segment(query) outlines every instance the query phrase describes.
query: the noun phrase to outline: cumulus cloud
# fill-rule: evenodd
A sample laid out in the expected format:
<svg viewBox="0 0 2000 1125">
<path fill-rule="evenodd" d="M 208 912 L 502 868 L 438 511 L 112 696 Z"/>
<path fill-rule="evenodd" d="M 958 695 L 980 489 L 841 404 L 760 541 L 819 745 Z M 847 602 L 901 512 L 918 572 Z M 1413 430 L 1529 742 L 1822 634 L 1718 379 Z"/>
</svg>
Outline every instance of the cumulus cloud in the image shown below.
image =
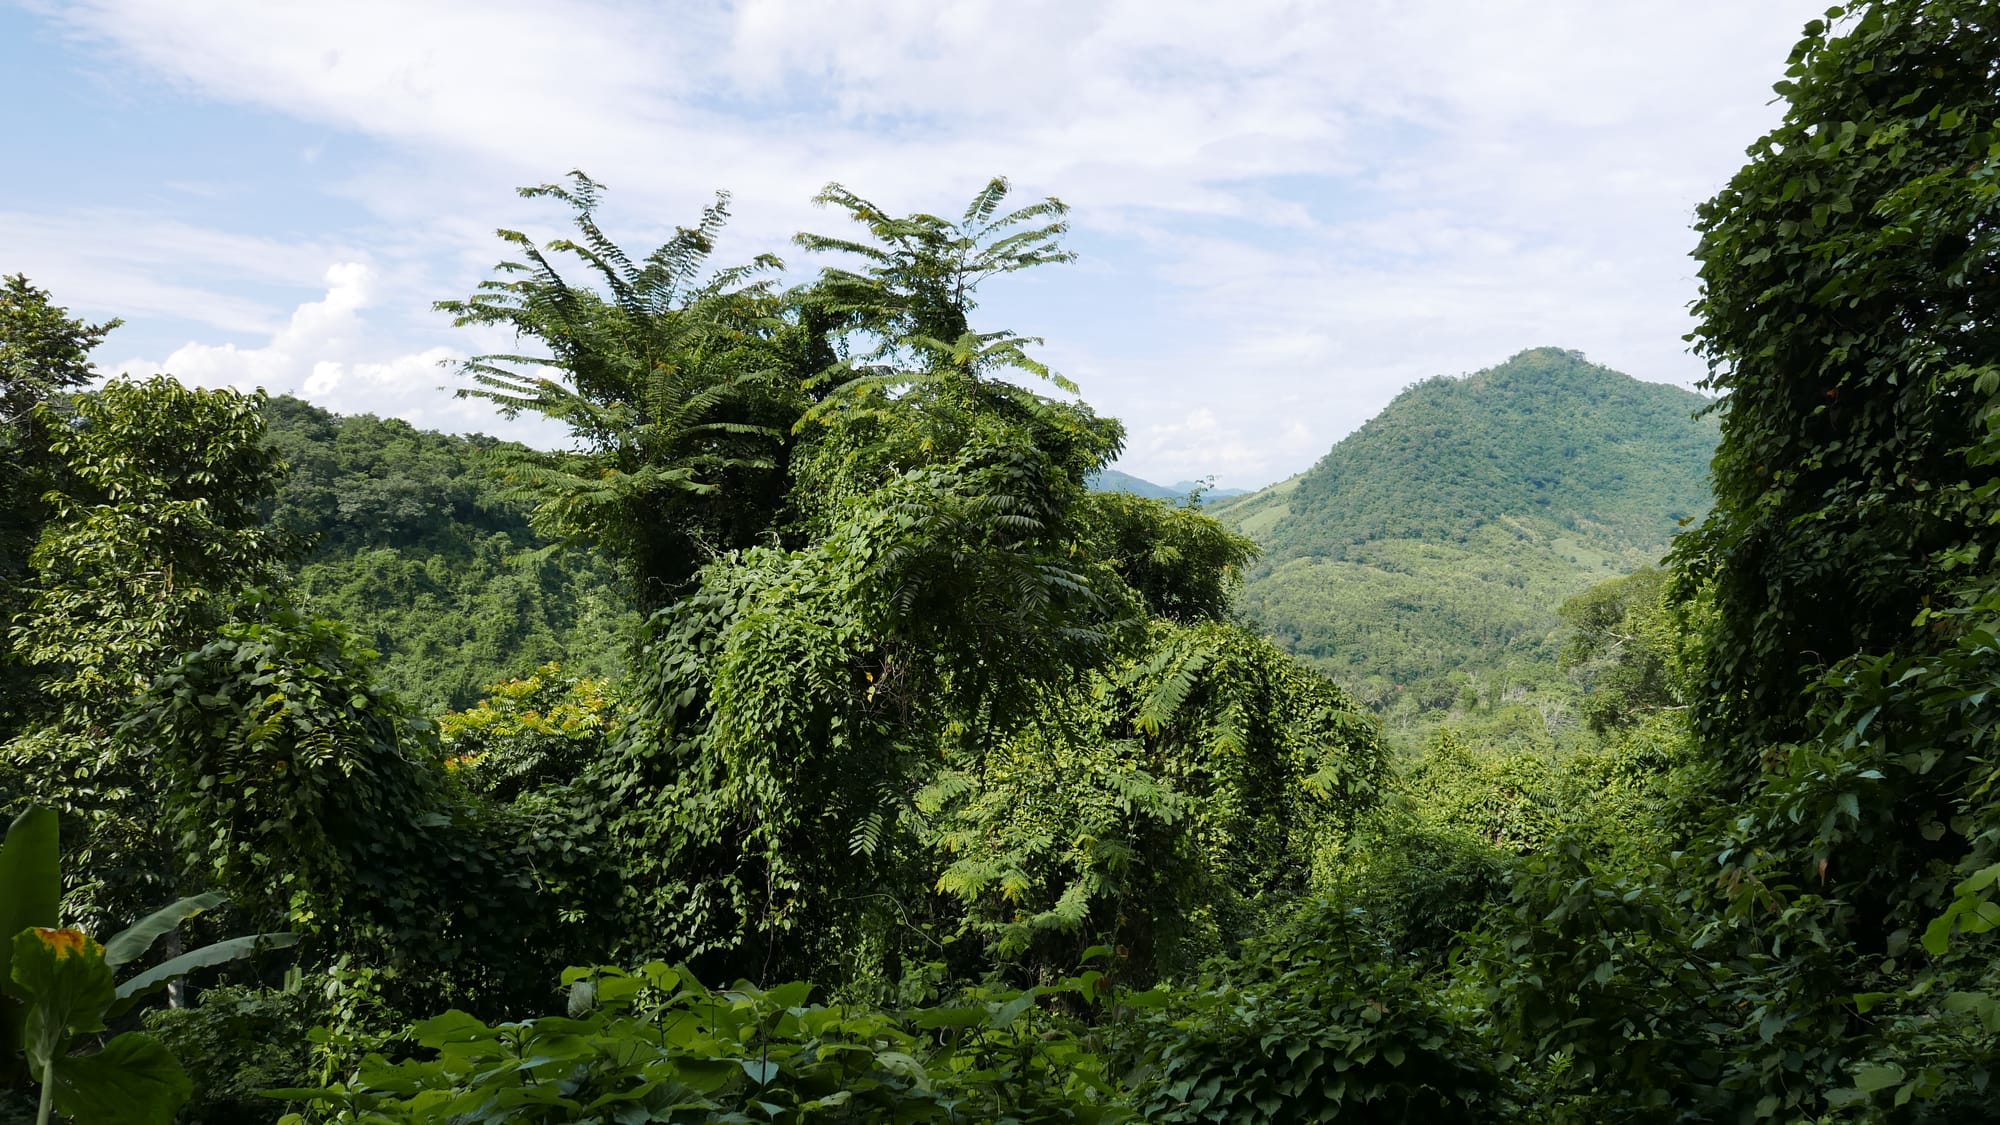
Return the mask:
<svg viewBox="0 0 2000 1125">
<path fill-rule="evenodd" d="M 141 377 L 155 373 L 167 373 L 191 385 L 296 394 L 338 414 L 370 413 L 403 417 L 421 426 L 451 430 L 477 429 L 547 443 L 557 435 L 526 423 L 507 424 L 482 405 L 453 399 L 445 385 L 454 379 L 448 368 L 466 358 L 464 352 L 440 345 L 405 354 L 385 354 L 369 343 L 364 312 L 374 300 L 379 279 L 369 264 L 342 261 L 324 271 L 324 297 L 298 305 L 285 323 L 258 346 L 188 342 L 161 359 L 130 358 L 112 366 L 114 373 Z"/>
</svg>

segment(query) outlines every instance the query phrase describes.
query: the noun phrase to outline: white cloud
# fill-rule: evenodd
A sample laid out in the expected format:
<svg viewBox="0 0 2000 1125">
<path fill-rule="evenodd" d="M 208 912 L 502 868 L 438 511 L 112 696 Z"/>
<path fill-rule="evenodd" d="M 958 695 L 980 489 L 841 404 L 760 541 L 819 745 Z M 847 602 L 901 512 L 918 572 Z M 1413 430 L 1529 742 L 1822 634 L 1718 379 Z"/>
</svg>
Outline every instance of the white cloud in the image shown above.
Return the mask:
<svg viewBox="0 0 2000 1125">
<path fill-rule="evenodd" d="M 379 278 L 370 266 L 356 262 L 341 262 L 324 271 L 325 296 L 298 305 L 284 325 L 257 347 L 187 343 L 161 359 L 131 358 L 111 366 L 113 372 L 137 377 L 163 372 L 192 385 L 296 394 L 339 414 L 369 413 L 399 416 L 426 427 L 457 431 L 478 430 L 547 444 L 559 436 L 546 427 L 527 422 L 509 423 L 496 417 L 488 406 L 452 399 L 448 386 L 456 380 L 450 368 L 467 358 L 464 352 L 441 345 L 406 354 L 384 354 L 369 342 L 363 311 L 373 303 Z"/>
<path fill-rule="evenodd" d="M 271 333 L 269 345 L 190 352 L 188 361 L 242 372 L 261 362 L 303 385 L 317 362 L 336 365 L 328 389 L 415 384 L 399 360 L 460 342 L 409 314 L 469 286 L 495 257 L 491 228 L 561 218 L 513 199 L 508 188 L 582 166 L 614 187 L 607 218 L 627 241 L 642 243 L 691 216 L 715 187 L 737 193 L 729 259 L 782 246 L 789 231 L 832 221 L 805 203 L 824 181 L 840 179 L 894 210 L 947 207 L 995 171 L 1013 175 L 1023 195 L 1060 194 L 1076 206 L 1075 226 L 1115 268 L 1070 271 L 1051 306 L 1082 306 L 1119 285 L 1120 313 L 1052 332 L 1051 358 L 1137 436 L 1122 468 L 1164 481 L 1218 472 L 1226 485 L 1256 483 L 1297 470 L 1414 379 L 1491 365 L 1526 346 L 1561 344 L 1643 377 L 1691 383 L 1700 367 L 1683 352 L 1692 209 L 1737 167 L 1743 147 L 1775 118 L 1768 89 L 1816 0 L 1360 0 L 1337 4 L 1258 0 L 1229 5 L 1151 0 L 856 0 L 714 0 L 677 4 L 455 0 L 297 5 L 241 0 L 85 0 L 48 13 L 80 41 L 190 94 L 279 112 L 375 142 L 359 163 L 319 161 L 315 187 L 361 204 L 377 223 L 357 247 L 283 245 L 256 262 L 252 235 L 219 235 L 211 266 L 252 283 L 297 285 L 301 260 L 370 262 L 375 296 L 337 347 L 272 314 L 295 300 L 254 302 L 181 279 L 170 256 L 153 252 L 101 296 L 128 314 L 167 308 L 234 332 Z M 1299 450 L 1288 436 L 1298 426 L 1321 445 Z M 110 275 L 112 256 L 74 272 Z"/>
<path fill-rule="evenodd" d="M 351 349 L 361 328 L 358 312 L 369 303 L 371 272 L 363 263 L 343 262 L 325 270 L 326 297 L 299 305 L 287 322 L 262 346 L 242 349 L 233 344 L 212 345 L 189 342 L 160 361 L 132 359 L 117 365 L 116 370 L 131 375 L 166 371 L 196 385 L 232 387 L 243 391 L 261 387 L 277 391 L 299 388 L 322 356 Z"/>
<path fill-rule="evenodd" d="M 1296 422 L 1271 434 L 1228 425 L 1219 421 L 1213 407 L 1194 407 L 1177 421 L 1148 425 L 1136 447 L 1120 463 L 1196 464 L 1206 466 L 1202 475 L 1242 474 L 1260 470 L 1273 455 L 1311 458 L 1324 448 L 1305 424 Z M 1161 478 L 1158 483 L 1196 477 Z"/>
<path fill-rule="evenodd" d="M 6 250 L 5 270 L 26 273 L 61 301 L 77 302 L 70 294 L 83 294 L 82 307 L 94 315 L 150 316 L 190 321 L 229 333 L 269 333 L 278 325 L 267 300 L 243 295 L 246 289 L 268 290 L 298 286 L 316 277 L 328 261 L 354 251 L 331 241 L 292 242 L 158 218 L 136 210 L 99 208 L 58 213 L 0 210 L 0 246 Z"/>
</svg>

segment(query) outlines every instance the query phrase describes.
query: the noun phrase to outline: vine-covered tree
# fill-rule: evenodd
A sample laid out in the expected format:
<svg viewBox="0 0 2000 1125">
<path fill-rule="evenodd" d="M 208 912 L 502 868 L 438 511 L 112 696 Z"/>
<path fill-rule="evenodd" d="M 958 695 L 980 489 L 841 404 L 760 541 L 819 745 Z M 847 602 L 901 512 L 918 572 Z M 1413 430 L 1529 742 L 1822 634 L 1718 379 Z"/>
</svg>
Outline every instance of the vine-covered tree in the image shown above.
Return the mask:
<svg viewBox="0 0 2000 1125">
<path fill-rule="evenodd" d="M 1686 795 L 1702 832 L 1640 873 L 1605 872 L 1577 841 L 1556 841 L 1514 883 L 1505 947 L 1517 971 L 1496 975 L 1490 993 L 1503 1040 L 1521 1051 L 1574 1060 L 1561 1082 L 1571 1119 L 1963 1120 L 1985 1115 L 1999 1002 L 1990 947 L 1932 932 L 1961 880 L 1996 859 L 1990 739 L 2000 600 L 1992 597 L 1998 452 L 1990 425 L 2000 378 L 2000 15 L 1973 0 L 1889 0 L 1834 9 L 1808 26 L 1780 86 L 1786 117 L 1699 216 L 1701 280 L 1694 339 L 1723 398 L 1714 512 L 1674 552 L 1681 594 L 1702 624 L 1691 687 L 1695 733 L 1707 763 Z"/>
<path fill-rule="evenodd" d="M 1752 146 L 1750 162 L 1698 215 L 1701 292 L 1693 341 L 1710 366 L 1709 386 L 1728 395 L 1715 471 L 1716 510 L 1678 552 L 1687 571 L 1714 580 L 1717 615 L 1706 669 L 1712 685 L 1698 709 L 1699 730 L 1745 782 L 1762 770 L 1764 748 L 1806 735 L 1807 683 L 1847 656 L 1907 646 L 1916 613 L 1941 599 L 1969 560 L 1990 558 L 1988 536 L 1965 509 L 1993 474 L 1965 457 L 1984 434 L 2000 340 L 2000 187 L 1994 180 L 2000 22 L 1991 5 L 1965 0 L 1899 0 L 1832 10 L 1795 49 L 1781 93 L 1788 101 L 1783 123 Z"/>
<path fill-rule="evenodd" d="M 866 242 L 801 235 L 802 245 L 861 256 L 866 272 L 832 269 L 791 298 L 829 314 L 835 353 L 856 358 L 829 369 L 789 456 L 800 547 L 760 547 L 711 562 L 687 597 L 652 618 L 630 693 L 638 712 L 597 776 L 624 872 L 633 954 L 697 953 L 732 972 L 808 971 L 881 984 L 952 939 L 957 970 L 1008 965 L 1028 976 L 1060 972 L 1100 938 L 1128 948 L 1141 975 L 1184 964 L 1241 937 L 1268 904 L 1301 891 L 1318 832 L 1371 799 L 1380 759 L 1372 729 L 1338 690 L 1219 620 L 1251 546 L 1198 513 L 1155 502 L 1094 497 L 1086 484 L 1123 442 L 1118 424 L 1000 377 L 1010 369 L 1048 375 L 1017 335 L 969 327 L 976 283 L 990 275 L 1068 258 L 1057 242 L 1062 212 L 1055 200 L 1003 214 L 1004 181 L 993 181 L 955 224 L 928 214 L 899 219 L 836 187 L 825 194 L 869 229 Z M 1183 620 L 1190 628 L 1148 627 L 1148 614 Z"/>
</svg>

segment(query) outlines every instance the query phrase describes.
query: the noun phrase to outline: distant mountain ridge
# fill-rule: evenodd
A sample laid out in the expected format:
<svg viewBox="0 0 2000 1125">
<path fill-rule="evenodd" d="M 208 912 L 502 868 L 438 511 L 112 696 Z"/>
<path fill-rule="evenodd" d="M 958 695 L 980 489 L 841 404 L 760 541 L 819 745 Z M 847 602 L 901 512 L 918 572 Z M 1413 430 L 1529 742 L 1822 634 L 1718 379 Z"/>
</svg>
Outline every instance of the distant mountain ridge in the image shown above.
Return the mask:
<svg viewBox="0 0 2000 1125">
<path fill-rule="evenodd" d="M 1561 348 L 1537 348 L 1471 376 L 1433 378 L 1413 385 L 1307 471 L 1263 490 L 1211 507 L 1211 512 L 1256 539 L 1266 552 L 1244 588 L 1241 603 L 1280 642 L 1387 707 L 1401 691 L 1445 696 L 1513 661 L 1552 662 L 1557 606 L 1593 583 L 1659 559 L 1682 520 L 1701 515 L 1710 504 L 1706 470 L 1718 436 L 1714 419 L 1695 417 L 1711 400 L 1680 387 L 1640 382 Z"/>
<path fill-rule="evenodd" d="M 1121 491 L 1145 497 L 1175 500 L 1185 499 L 1196 488 L 1203 487 L 1204 482 L 1184 480 L 1166 487 L 1117 470 L 1107 468 L 1092 477 L 1089 483 L 1092 488 L 1101 491 Z M 1250 490 L 1238 488 L 1204 488 L 1204 499 L 1214 501 L 1248 494 Z"/>
</svg>

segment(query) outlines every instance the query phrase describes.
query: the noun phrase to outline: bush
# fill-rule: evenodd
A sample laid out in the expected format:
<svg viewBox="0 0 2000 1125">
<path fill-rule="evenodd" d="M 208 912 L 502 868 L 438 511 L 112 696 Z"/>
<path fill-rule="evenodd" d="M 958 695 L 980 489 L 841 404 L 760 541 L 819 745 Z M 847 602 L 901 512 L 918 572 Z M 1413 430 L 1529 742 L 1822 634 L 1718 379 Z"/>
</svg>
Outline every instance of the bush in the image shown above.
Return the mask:
<svg viewBox="0 0 2000 1125">
<path fill-rule="evenodd" d="M 1240 964 L 1222 967 L 1202 987 L 1137 1020 L 1124 1041 L 1135 1065 L 1134 1109 L 1146 1120 L 1167 1125 L 1183 1122 L 1464 1122 L 1505 1120 L 1515 1103 L 1504 1073 L 1507 1063 L 1472 1031 L 1483 1013 L 1459 1008 L 1408 968 L 1391 965 L 1391 949 L 1368 938 L 1359 919 L 1330 913 L 1319 926 L 1303 926 L 1248 951 Z"/>
<path fill-rule="evenodd" d="M 271 1119 L 274 1107 L 261 1091 L 308 1082 L 311 1046 L 306 1035 L 316 1018 L 305 994 L 297 989 L 277 990 L 224 986 L 204 990 L 196 1007 L 153 1010 L 146 1014 L 146 1026 L 183 1065 L 194 1082 L 195 1098 L 181 1110 L 180 1121 L 189 1125 L 259 1125 Z"/>
<path fill-rule="evenodd" d="M 568 1016 L 491 1025 L 455 1010 L 417 1024 L 412 1035 L 426 1057 L 395 1061 L 372 1055 L 349 1082 L 326 1089 L 283 1091 L 321 1104 L 334 1122 L 377 1125 L 464 1120 L 492 1106 L 508 1106 L 507 1121 L 520 1125 L 600 1119 L 689 1123 L 761 1121 L 900 1122 L 987 1120 L 1107 1123 L 1128 1120 L 1097 1056 L 1072 1022 L 1039 1006 L 1040 992 L 974 991 L 955 1004 L 906 1012 L 810 1003 L 808 983 L 709 990 L 682 971 L 654 962 L 633 973 L 605 968 L 567 970 Z"/>
</svg>

